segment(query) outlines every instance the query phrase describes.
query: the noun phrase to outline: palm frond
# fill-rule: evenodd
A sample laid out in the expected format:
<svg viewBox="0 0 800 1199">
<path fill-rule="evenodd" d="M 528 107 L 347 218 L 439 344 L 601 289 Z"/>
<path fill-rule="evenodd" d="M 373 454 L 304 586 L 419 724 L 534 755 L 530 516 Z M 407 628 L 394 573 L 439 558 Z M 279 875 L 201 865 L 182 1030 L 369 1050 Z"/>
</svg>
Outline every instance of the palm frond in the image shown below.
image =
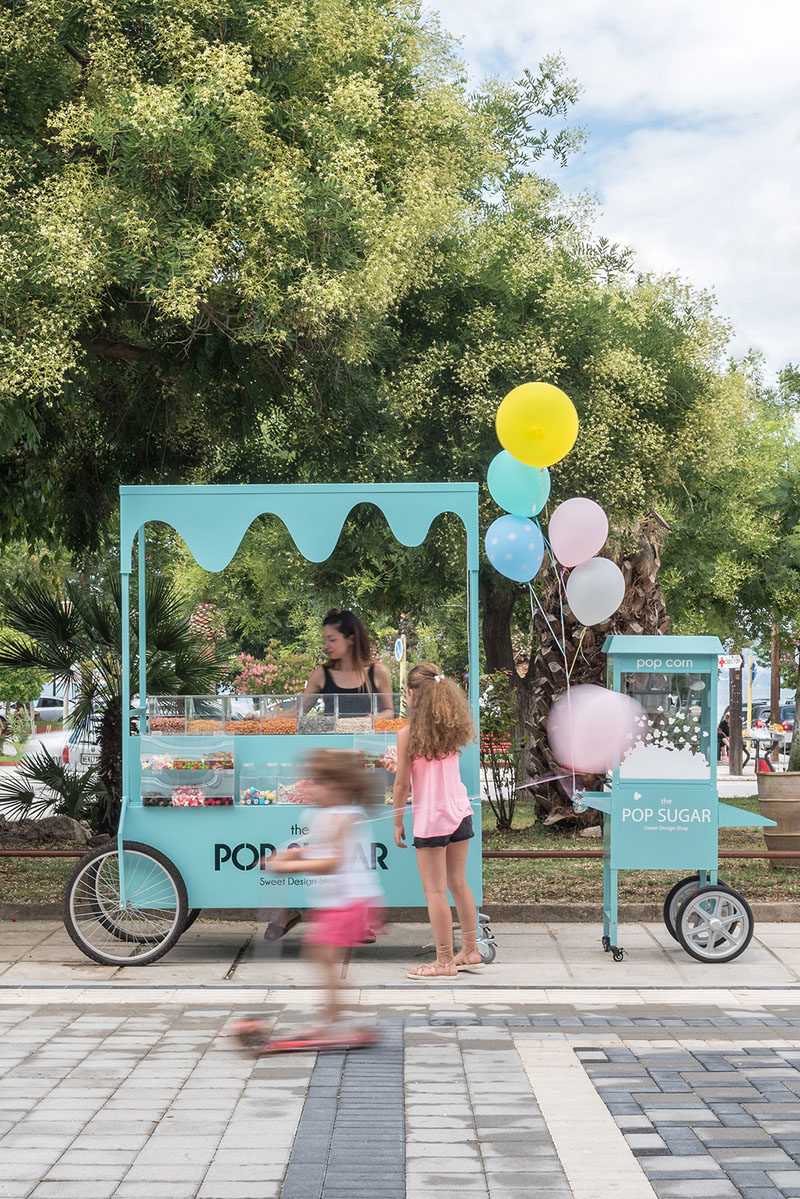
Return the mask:
<svg viewBox="0 0 800 1199">
<path fill-rule="evenodd" d="M 178 693 L 191 694 L 200 694 L 207 693 L 217 681 L 226 663 L 217 659 L 213 651 L 200 652 L 196 642 L 188 652 L 182 652 L 176 655 L 175 672 L 179 685 Z"/>
<path fill-rule="evenodd" d="M 67 769 L 61 761 L 53 757 L 44 747 L 40 747 L 39 752 L 24 759 L 15 775 L 0 784 L 0 806 L 11 819 L 37 818 L 47 814 L 68 815 L 78 820 L 86 818 L 94 804 L 106 798 L 106 788 L 93 767 L 82 773 L 75 773 Z"/>
<path fill-rule="evenodd" d="M 184 602 L 170 580 L 161 575 L 154 575 L 146 581 L 145 608 L 147 625 L 146 632 L 148 648 L 158 651 L 171 652 L 197 644 L 196 637 L 189 628 L 189 615 Z"/>
<path fill-rule="evenodd" d="M 121 642 L 121 606 L 119 600 L 120 583 L 116 576 L 101 590 L 85 591 L 75 583 L 67 584 L 67 591 L 71 601 L 79 615 L 84 628 L 91 631 L 94 649 L 101 652 L 114 651 L 118 653 Z"/>
<path fill-rule="evenodd" d="M 62 646 L 72 644 L 83 633 L 80 615 L 70 601 L 71 597 L 58 591 L 51 591 L 41 584 L 34 582 L 26 582 L 21 584 L 17 591 L 4 599 L 5 623 L 13 630 L 29 637 L 38 642 L 53 646 Z"/>
</svg>

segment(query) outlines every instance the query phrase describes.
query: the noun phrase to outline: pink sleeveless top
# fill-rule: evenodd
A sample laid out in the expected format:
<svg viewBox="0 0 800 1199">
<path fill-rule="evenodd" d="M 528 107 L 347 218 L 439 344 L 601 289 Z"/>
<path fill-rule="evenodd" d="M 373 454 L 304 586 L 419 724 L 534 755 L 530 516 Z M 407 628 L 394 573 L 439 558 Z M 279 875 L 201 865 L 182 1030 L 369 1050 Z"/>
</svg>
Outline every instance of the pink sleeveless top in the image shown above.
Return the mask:
<svg viewBox="0 0 800 1199">
<path fill-rule="evenodd" d="M 466 817 L 472 814 L 466 788 L 461 780 L 458 755 L 454 753 L 443 759 L 433 760 L 418 758 L 411 761 L 412 810 L 413 816 L 413 836 L 422 838 L 446 836 L 454 832 Z"/>
</svg>

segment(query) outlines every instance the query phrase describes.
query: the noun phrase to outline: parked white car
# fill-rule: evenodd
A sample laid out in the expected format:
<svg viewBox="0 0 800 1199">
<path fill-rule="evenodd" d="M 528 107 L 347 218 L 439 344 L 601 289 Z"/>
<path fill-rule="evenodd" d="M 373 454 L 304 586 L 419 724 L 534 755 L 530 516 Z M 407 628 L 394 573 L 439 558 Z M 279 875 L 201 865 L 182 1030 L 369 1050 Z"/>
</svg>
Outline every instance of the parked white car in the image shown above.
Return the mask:
<svg viewBox="0 0 800 1199">
<path fill-rule="evenodd" d="M 98 738 L 99 720 L 95 718 L 87 728 L 77 728 L 73 730 L 63 748 L 61 757 L 63 764 L 77 771 L 86 771 L 91 766 L 96 766 L 100 758 L 100 752 Z"/>
<path fill-rule="evenodd" d="M 34 709 L 34 713 L 37 721 L 41 723 L 55 724 L 63 722 L 64 712 L 63 699 L 59 697 L 47 696 L 42 696 L 35 702 Z"/>
</svg>

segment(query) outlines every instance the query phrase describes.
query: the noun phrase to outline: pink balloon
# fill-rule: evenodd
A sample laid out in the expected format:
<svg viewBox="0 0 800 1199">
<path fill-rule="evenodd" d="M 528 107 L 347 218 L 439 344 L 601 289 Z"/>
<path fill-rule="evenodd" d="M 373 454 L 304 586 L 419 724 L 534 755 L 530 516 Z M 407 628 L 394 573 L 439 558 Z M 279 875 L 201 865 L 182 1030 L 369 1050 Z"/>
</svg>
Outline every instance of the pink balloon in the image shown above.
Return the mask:
<svg viewBox="0 0 800 1199">
<path fill-rule="evenodd" d="M 548 720 L 548 735 L 551 749 L 557 761 L 563 766 L 582 774 L 601 774 L 612 768 L 624 752 L 632 745 L 638 730 L 636 722 L 643 712 L 641 705 L 631 697 L 595 685 L 578 685 L 558 697 L 551 708 Z"/>
<path fill-rule="evenodd" d="M 608 535 L 608 520 L 602 508 L 592 500 L 580 496 L 565 501 L 556 508 L 549 521 L 548 530 L 550 544 L 557 559 L 564 567 L 571 567 L 584 562 L 596 555 L 606 542 Z"/>
</svg>

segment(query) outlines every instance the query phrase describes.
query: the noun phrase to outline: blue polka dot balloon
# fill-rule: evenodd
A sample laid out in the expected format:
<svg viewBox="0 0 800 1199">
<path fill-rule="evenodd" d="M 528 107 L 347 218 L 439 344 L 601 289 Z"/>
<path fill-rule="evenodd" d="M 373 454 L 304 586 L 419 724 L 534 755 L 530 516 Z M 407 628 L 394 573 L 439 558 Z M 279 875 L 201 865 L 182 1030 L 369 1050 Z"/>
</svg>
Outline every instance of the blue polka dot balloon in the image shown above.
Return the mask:
<svg viewBox="0 0 800 1199">
<path fill-rule="evenodd" d="M 488 559 L 499 573 L 516 582 L 529 582 L 537 573 L 542 563 L 544 552 L 543 538 L 540 529 L 532 520 L 516 515 L 504 515 L 493 522 L 485 534 L 485 547 Z"/>
</svg>

